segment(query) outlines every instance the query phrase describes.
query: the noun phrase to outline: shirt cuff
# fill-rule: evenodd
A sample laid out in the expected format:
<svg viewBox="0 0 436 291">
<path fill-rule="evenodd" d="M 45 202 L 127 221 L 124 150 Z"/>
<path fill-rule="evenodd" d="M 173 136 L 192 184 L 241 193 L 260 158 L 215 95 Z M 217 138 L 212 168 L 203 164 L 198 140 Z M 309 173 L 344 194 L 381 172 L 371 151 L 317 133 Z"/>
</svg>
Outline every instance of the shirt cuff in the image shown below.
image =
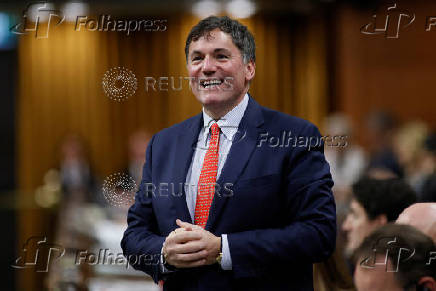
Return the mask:
<svg viewBox="0 0 436 291">
<path fill-rule="evenodd" d="M 222 234 L 222 251 L 221 268 L 224 270 L 232 270 L 232 263 L 229 246 L 227 236 L 227 234 Z"/>
<path fill-rule="evenodd" d="M 163 253 L 163 247 L 162 245 L 161 252 L 161 253 L 159 261 L 159 268 L 161 273 L 164 274 L 168 274 L 174 272 L 173 270 L 169 270 L 165 265 L 165 261 Z"/>
</svg>

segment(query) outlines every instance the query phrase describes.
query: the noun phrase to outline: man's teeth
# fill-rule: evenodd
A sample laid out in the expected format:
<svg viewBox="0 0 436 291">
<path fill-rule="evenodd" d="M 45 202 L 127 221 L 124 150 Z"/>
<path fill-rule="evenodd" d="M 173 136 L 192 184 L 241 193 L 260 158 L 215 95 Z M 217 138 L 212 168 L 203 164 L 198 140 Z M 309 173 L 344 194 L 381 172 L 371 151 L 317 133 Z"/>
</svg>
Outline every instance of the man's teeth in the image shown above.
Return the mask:
<svg viewBox="0 0 436 291">
<path fill-rule="evenodd" d="M 202 86 L 206 88 L 206 87 L 211 86 L 217 86 L 221 84 L 223 82 L 220 80 L 207 80 L 203 82 L 202 81 Z"/>
</svg>

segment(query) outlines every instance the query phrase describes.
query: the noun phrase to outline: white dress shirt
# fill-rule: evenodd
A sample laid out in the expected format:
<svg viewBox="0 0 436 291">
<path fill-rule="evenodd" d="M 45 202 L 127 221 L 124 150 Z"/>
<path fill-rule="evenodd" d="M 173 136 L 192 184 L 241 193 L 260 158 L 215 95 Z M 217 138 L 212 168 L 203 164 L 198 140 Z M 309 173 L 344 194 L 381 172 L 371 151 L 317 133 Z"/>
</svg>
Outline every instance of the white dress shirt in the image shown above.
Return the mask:
<svg viewBox="0 0 436 291">
<path fill-rule="evenodd" d="M 192 221 L 194 221 L 195 208 L 198 188 L 198 183 L 205 155 L 209 147 L 210 135 L 210 127 L 216 122 L 220 128 L 218 167 L 216 182 L 218 180 L 233 142 L 235 134 L 237 133 L 239 125 L 247 107 L 249 98 L 247 93 L 240 103 L 224 116 L 217 121 L 213 120 L 205 111 L 203 107 L 203 127 L 199 134 L 197 144 L 190 167 L 187 174 L 185 186 L 186 200 Z M 232 264 L 228 242 L 226 234 L 222 234 L 222 254 L 221 267 L 225 270 L 232 270 Z"/>
</svg>

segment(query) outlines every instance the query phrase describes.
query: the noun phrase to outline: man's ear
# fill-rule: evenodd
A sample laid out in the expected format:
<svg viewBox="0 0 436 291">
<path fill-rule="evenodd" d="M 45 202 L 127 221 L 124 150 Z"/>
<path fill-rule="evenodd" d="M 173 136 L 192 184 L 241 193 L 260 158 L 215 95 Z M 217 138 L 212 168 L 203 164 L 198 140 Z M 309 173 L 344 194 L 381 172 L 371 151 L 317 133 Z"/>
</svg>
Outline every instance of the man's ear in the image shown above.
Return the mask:
<svg viewBox="0 0 436 291">
<path fill-rule="evenodd" d="M 425 276 L 425 277 L 420 278 L 417 285 L 421 287 L 424 290 L 432 291 L 436 291 L 436 283 L 435 278 L 429 276 Z"/>
<path fill-rule="evenodd" d="M 254 62 L 253 61 L 249 61 L 246 65 L 245 63 L 245 76 L 246 80 L 250 82 L 254 77 L 255 75 L 255 67 L 256 67 Z"/>
</svg>

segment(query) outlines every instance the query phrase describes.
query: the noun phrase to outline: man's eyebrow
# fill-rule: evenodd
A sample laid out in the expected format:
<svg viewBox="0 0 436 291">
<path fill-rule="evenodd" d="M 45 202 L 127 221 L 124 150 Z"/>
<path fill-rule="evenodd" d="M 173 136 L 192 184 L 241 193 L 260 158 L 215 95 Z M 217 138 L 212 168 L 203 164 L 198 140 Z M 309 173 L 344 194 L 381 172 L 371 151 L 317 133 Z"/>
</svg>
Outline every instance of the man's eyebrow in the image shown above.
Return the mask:
<svg viewBox="0 0 436 291">
<path fill-rule="evenodd" d="M 228 52 L 226 53 L 231 52 L 228 49 L 224 48 L 216 48 L 215 50 L 214 48 L 214 53 L 224 52 Z M 191 55 L 198 54 L 203 54 L 203 52 L 198 50 L 193 50 L 195 51 L 192 51 Z"/>
</svg>

